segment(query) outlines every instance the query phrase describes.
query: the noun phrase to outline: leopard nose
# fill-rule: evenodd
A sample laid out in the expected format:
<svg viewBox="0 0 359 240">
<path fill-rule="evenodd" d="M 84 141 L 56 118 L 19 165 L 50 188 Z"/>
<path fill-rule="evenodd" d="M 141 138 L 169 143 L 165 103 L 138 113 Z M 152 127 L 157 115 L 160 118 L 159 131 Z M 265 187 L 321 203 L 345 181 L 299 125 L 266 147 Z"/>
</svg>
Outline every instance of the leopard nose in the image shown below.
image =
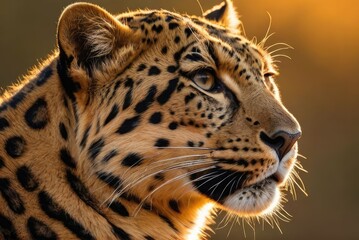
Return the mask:
<svg viewBox="0 0 359 240">
<path fill-rule="evenodd" d="M 300 137 L 302 133 L 300 132 L 293 134 L 284 131 L 280 131 L 270 136 L 263 132 L 260 133 L 260 139 L 267 145 L 276 151 L 280 161 L 281 161 L 284 156 L 290 151 L 295 143 Z"/>
</svg>

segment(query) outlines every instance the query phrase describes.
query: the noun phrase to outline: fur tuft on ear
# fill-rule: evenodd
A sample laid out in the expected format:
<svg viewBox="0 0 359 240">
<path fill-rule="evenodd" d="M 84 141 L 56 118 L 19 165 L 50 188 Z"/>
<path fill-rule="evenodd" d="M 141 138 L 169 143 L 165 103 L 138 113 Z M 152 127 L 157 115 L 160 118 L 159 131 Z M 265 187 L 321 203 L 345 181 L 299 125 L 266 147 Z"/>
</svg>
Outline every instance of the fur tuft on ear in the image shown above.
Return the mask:
<svg viewBox="0 0 359 240">
<path fill-rule="evenodd" d="M 106 11 L 96 5 L 85 3 L 75 3 L 66 8 L 63 12 L 59 20 L 57 38 L 60 51 L 64 51 L 67 57 L 71 56 L 75 58 L 79 65 L 83 65 L 88 67 L 105 57 L 111 55 L 116 48 L 122 47 L 130 43 L 133 33 L 131 29 L 117 21 L 113 16 Z"/>
<path fill-rule="evenodd" d="M 203 15 L 206 19 L 218 22 L 219 23 L 230 29 L 234 32 L 239 33 L 239 28 L 240 22 L 236 9 L 235 9 L 231 0 L 226 0 L 220 4 L 215 6 L 211 9 L 207 10 Z"/>
</svg>

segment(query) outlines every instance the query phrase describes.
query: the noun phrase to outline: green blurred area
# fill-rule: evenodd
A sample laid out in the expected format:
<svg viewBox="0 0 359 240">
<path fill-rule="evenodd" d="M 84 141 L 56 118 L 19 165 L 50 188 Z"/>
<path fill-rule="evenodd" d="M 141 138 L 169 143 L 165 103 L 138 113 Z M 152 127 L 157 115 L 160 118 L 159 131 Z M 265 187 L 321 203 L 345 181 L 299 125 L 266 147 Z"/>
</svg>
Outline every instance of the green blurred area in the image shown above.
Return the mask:
<svg viewBox="0 0 359 240">
<path fill-rule="evenodd" d="M 359 1 L 355 0 L 315 0 L 234 0 L 249 38 L 256 36 L 260 41 L 264 36 L 269 23 L 268 11 L 273 19 L 271 31 L 277 33 L 268 40 L 267 46 L 281 41 L 287 43 L 296 49 L 279 52 L 289 55 L 293 60 L 278 56 L 281 75 L 278 80 L 285 105 L 298 118 L 303 130 L 303 136 L 300 141 L 300 153 L 308 158 L 300 160 L 309 173 L 301 175 L 310 197 L 305 197 L 298 189 L 298 200 L 294 202 L 288 194 L 289 202 L 285 204 L 285 208 L 293 217 L 289 223 L 280 222 L 283 235 L 275 226 L 273 230 L 268 224 L 264 224 L 264 232 L 261 224 L 256 223 L 256 233 L 245 223 L 247 239 L 289 239 L 293 240 L 312 239 L 359 239 L 359 157 L 359 47 Z M 5 0 L 1 2 L 0 19 L 0 87 L 5 87 L 14 82 L 32 66 L 37 63 L 36 59 L 45 58 L 55 47 L 56 22 L 63 8 L 73 1 L 47 1 L 43 0 L 29 1 L 15 1 Z M 196 0 L 167 1 L 163 0 L 133 0 L 101 1 L 93 1 L 113 13 L 142 8 L 161 8 L 194 14 L 200 14 L 201 10 Z M 245 239 L 243 228 L 236 223 L 229 222 L 226 227 L 216 230 L 211 239 L 226 239 L 229 231 L 228 239 Z M 207 9 L 221 1 L 200 0 L 203 8 Z"/>
</svg>

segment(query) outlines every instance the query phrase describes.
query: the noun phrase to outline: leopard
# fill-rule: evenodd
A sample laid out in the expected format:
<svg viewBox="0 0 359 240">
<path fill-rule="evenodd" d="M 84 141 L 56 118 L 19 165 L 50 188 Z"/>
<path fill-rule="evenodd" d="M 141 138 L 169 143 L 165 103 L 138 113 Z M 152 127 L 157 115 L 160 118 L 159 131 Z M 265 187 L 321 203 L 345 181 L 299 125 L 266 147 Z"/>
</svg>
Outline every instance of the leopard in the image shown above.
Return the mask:
<svg viewBox="0 0 359 240">
<path fill-rule="evenodd" d="M 4 91 L 0 103 L 0 239 L 111 239 L 131 240 L 206 239 L 217 208 L 243 218 L 266 216 L 280 208 L 284 193 L 298 157 L 298 141 L 302 131 L 297 120 L 283 105 L 275 79 L 279 69 L 266 49 L 245 36 L 240 19 L 232 1 L 227 0 L 204 12 L 201 17 L 164 10 L 136 10 L 114 15 L 96 5 L 88 3 L 73 3 L 64 9 L 58 21 L 55 50 L 18 83 Z"/>
</svg>

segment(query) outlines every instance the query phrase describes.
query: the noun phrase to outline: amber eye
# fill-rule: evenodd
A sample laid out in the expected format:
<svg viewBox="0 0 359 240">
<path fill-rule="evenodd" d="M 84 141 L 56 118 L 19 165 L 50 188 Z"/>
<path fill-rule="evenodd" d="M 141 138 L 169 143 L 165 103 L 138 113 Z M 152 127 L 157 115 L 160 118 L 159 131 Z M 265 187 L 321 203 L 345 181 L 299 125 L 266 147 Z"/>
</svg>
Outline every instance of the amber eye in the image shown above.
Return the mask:
<svg viewBox="0 0 359 240">
<path fill-rule="evenodd" d="M 212 71 L 208 69 L 200 69 L 193 74 L 192 79 L 192 80 L 197 86 L 206 91 L 211 91 L 215 90 L 216 84 L 216 78 L 214 75 L 213 71 Z"/>
</svg>

